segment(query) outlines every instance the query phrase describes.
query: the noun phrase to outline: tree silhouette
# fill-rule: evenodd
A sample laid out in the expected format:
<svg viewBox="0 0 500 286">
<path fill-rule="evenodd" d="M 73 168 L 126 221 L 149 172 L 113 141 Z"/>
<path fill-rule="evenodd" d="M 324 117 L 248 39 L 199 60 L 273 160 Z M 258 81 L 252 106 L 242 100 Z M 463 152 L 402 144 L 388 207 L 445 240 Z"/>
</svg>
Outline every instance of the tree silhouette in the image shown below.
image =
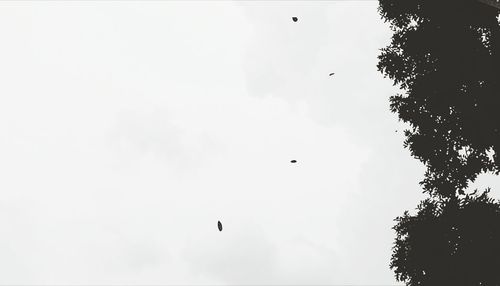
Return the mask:
<svg viewBox="0 0 500 286">
<path fill-rule="evenodd" d="M 398 113 L 400 120 L 411 124 L 410 130 L 405 130 L 405 147 L 409 148 L 411 154 L 427 165 L 427 172 L 422 183 L 425 191 L 433 195 L 448 197 L 464 193 L 470 181 L 474 181 L 478 174 L 488 171 L 499 173 L 500 169 L 500 66 L 500 27 L 498 17 L 498 10 L 474 0 L 379 0 L 379 12 L 385 21 L 389 22 L 394 33 L 390 45 L 382 50 L 379 60 L 378 68 L 405 92 L 391 97 L 391 110 Z"/>
<path fill-rule="evenodd" d="M 499 10 L 474 0 L 379 0 L 379 11 L 383 19 L 390 23 L 393 34 L 391 44 L 382 50 L 377 68 L 401 88 L 402 92 L 390 98 L 392 112 L 398 113 L 399 119 L 410 124 L 410 129 L 405 131 L 405 147 L 428 168 L 421 184 L 430 197 L 421 202 L 416 215 L 405 214 L 397 219 L 394 229 L 397 233 L 390 265 L 399 280 L 411 285 L 500 285 L 500 203 L 488 197 L 489 190 L 479 195 L 465 193 L 469 184 L 482 172 L 500 173 L 500 37 Z"/>
<path fill-rule="evenodd" d="M 394 270 L 399 281 L 405 281 L 409 286 L 420 285 L 453 285 L 457 286 L 490 285 L 500 285 L 500 272 L 498 268 L 500 264 L 500 204 L 487 197 L 487 191 L 480 195 L 472 194 L 460 199 L 454 198 L 438 202 L 437 200 L 429 199 L 425 200 L 419 205 L 417 214 L 413 217 L 406 212 L 402 217 L 397 218 L 398 223 L 394 228 L 397 234 L 390 267 Z"/>
</svg>

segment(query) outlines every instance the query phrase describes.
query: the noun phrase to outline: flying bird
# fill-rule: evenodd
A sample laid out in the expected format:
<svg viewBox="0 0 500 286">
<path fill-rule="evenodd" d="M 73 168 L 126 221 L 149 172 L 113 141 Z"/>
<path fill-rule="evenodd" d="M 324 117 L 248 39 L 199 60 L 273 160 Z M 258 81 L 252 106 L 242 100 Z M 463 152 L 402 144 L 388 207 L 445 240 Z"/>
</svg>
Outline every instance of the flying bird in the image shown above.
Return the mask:
<svg viewBox="0 0 500 286">
<path fill-rule="evenodd" d="M 296 17 L 292 17 L 292 20 L 295 22 L 299 21 L 298 20 L 298 18 Z"/>
<path fill-rule="evenodd" d="M 335 74 L 336 73 L 330 73 L 329 76 L 331 76 Z"/>
<path fill-rule="evenodd" d="M 218 221 L 218 227 L 219 231 L 222 231 L 222 225 L 220 221 Z"/>
<path fill-rule="evenodd" d="M 294 160 L 289 161 L 292 163 L 296 163 L 298 161 Z"/>
</svg>

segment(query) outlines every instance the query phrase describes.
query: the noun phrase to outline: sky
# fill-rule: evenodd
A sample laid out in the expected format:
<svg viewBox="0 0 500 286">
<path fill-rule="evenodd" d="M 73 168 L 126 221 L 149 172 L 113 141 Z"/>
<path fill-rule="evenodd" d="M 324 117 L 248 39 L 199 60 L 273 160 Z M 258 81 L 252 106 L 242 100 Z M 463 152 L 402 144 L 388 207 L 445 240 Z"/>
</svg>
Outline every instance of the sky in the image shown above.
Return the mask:
<svg viewBox="0 0 500 286">
<path fill-rule="evenodd" d="M 399 91 L 376 68 L 378 53 L 390 42 L 391 31 L 377 13 L 377 1 L 187 1 L 105 1 L 29 1 L 15 2 L 1 1 L 0 6 L 0 270 L 0 284 L 201 285 L 270 285 L 397 285 L 389 266 L 395 218 L 407 210 L 413 210 L 423 197 L 418 182 L 423 179 L 424 167 L 403 148 L 403 126 L 389 110 L 389 97 Z M 498 185 L 498 178 L 482 176 L 476 186 Z M 216 227 L 219 219 L 225 228 L 220 233 Z"/>
</svg>

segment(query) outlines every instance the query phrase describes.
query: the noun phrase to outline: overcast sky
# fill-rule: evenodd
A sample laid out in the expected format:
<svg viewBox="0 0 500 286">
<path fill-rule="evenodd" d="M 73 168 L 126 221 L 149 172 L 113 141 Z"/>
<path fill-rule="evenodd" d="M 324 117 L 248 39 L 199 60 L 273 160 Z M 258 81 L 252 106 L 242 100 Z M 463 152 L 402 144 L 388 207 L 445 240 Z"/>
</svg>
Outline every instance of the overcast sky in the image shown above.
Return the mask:
<svg viewBox="0 0 500 286">
<path fill-rule="evenodd" d="M 395 217 L 416 206 L 422 196 L 418 183 L 423 177 L 424 167 L 403 148 L 403 127 L 389 110 L 388 98 L 398 90 L 376 70 L 378 50 L 388 44 L 392 33 L 377 13 L 377 1 L 313 2 L 231 2 L 227 1 L 165 2 L 0 2 L 0 284 L 349 284 L 353 285 L 396 284 L 389 266 Z M 219 233 L 216 221 L 220 220 L 225 228 Z"/>
</svg>

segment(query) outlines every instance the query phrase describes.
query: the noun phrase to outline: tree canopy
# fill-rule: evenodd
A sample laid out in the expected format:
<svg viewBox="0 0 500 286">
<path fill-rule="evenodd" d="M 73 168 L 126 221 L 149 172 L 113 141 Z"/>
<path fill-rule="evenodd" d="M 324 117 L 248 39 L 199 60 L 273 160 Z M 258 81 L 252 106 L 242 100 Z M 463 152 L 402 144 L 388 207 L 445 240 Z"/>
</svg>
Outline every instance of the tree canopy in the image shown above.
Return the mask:
<svg viewBox="0 0 500 286">
<path fill-rule="evenodd" d="M 497 268 L 500 264 L 500 204 L 487 196 L 487 191 L 480 195 L 472 194 L 460 199 L 453 198 L 445 203 L 430 199 L 425 200 L 419 205 L 417 214 L 412 216 L 407 212 L 401 217 L 397 218 L 398 223 L 394 228 L 397 234 L 396 243 L 394 248 L 390 267 L 394 270 L 399 281 L 406 281 L 408 286 L 421 285 L 455 285 L 459 286 L 488 285 L 500 285 L 500 272 Z"/>
<path fill-rule="evenodd" d="M 409 123 L 410 129 L 405 131 L 405 145 L 414 157 L 422 161 L 427 167 L 425 177 L 421 183 L 430 196 L 418 206 L 416 215 L 411 215 L 407 212 L 396 220 L 395 230 L 397 235 L 393 250 L 390 267 L 394 270 L 397 279 L 411 285 L 500 285 L 500 273 L 497 268 L 500 264 L 500 203 L 488 197 L 488 191 L 481 194 L 465 194 L 469 183 L 473 181 L 483 172 L 500 173 L 500 35 L 499 10 L 474 0 L 379 0 L 379 12 L 394 32 L 389 46 L 383 49 L 379 59 L 378 69 L 401 88 L 401 93 L 390 97 L 391 111 L 397 113 L 401 121 Z"/>
<path fill-rule="evenodd" d="M 464 193 L 470 181 L 474 181 L 478 174 L 489 171 L 498 174 L 500 170 L 500 29 L 498 17 L 498 10 L 474 0 L 379 0 L 379 12 L 385 21 L 389 22 L 394 33 L 390 45 L 382 50 L 379 60 L 378 69 L 400 86 L 403 92 L 391 97 L 391 110 L 398 113 L 400 120 L 410 123 L 411 128 L 405 131 L 405 147 L 409 148 L 411 154 L 427 165 L 427 172 L 422 183 L 424 190 L 434 195 L 449 197 Z"/>
</svg>

